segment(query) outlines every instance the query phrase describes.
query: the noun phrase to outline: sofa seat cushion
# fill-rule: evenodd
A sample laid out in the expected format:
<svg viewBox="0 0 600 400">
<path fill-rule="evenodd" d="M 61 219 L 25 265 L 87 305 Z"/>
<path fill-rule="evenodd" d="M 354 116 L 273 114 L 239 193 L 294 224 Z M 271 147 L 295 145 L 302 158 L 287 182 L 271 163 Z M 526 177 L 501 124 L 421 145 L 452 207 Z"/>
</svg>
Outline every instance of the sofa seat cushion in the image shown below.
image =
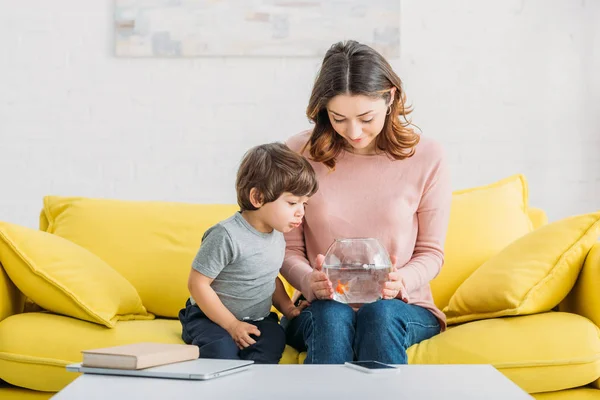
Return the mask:
<svg viewBox="0 0 600 400">
<path fill-rule="evenodd" d="M 181 343 L 181 326 L 178 320 L 168 319 L 120 321 L 111 329 L 95 324 L 64 316 L 48 313 L 25 313 L 11 316 L 0 322 L 0 378 L 11 384 L 30 389 L 55 392 L 60 390 L 76 378 L 78 374 L 66 371 L 66 365 L 83 360 L 80 350 L 120 345 L 145 341 L 165 343 Z M 298 353 L 288 346 L 281 361 L 283 363 L 297 363 Z"/>
<path fill-rule="evenodd" d="M 540 314 L 475 321 L 452 327 L 439 335 L 415 345 L 408 349 L 409 362 L 417 364 L 491 364 L 528 393 L 547 392 L 583 386 L 592 382 L 600 376 L 600 330 L 588 319 L 574 314 L 554 312 Z"/>
<path fill-rule="evenodd" d="M 596 400 L 600 399 L 600 390 L 592 388 L 586 387 L 578 388 L 560 391 L 535 394 L 533 396 L 535 400 Z"/>
<path fill-rule="evenodd" d="M 56 394 L 52 392 L 47 392 L 35 391 L 21 388 L 13 386 L 9 386 L 3 383 L 0 387 L 0 399 L 5 400 L 46 400 L 50 398 Z"/>
</svg>

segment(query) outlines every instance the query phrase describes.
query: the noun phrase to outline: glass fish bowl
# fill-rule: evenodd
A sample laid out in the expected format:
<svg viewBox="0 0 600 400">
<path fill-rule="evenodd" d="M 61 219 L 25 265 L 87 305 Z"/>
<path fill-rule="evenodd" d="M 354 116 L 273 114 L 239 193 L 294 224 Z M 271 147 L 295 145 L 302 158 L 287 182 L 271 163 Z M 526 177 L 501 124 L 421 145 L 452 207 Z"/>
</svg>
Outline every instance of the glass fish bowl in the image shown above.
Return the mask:
<svg viewBox="0 0 600 400">
<path fill-rule="evenodd" d="M 384 284 L 387 280 L 392 268 L 391 260 L 386 250 L 376 238 L 348 238 L 346 239 L 336 239 L 327 250 L 323 265 L 323 270 L 327 275 L 333 286 L 333 300 L 352 305 L 371 303 L 381 298 Z"/>
</svg>

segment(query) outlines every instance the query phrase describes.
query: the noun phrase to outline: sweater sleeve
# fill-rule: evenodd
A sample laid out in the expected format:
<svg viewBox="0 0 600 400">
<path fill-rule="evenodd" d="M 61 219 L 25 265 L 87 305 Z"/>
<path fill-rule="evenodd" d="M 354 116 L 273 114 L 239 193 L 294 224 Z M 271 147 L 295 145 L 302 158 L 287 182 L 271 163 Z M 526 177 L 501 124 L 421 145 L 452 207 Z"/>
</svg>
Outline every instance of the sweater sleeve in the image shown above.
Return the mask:
<svg viewBox="0 0 600 400">
<path fill-rule="evenodd" d="M 398 269 L 399 273 L 403 280 L 408 294 L 426 285 L 439 274 L 444 260 L 444 246 L 449 220 L 451 197 L 450 175 L 446 160 L 441 150 L 439 155 L 426 181 L 421 199 L 417 209 L 418 230 L 414 252 L 408 263 Z"/>
<path fill-rule="evenodd" d="M 305 244 L 303 229 L 303 224 L 289 232 L 284 234 L 286 241 L 286 249 L 283 264 L 281 269 L 281 273 L 286 280 L 295 288 L 301 291 L 308 301 L 314 300 L 314 294 L 310 288 L 308 278 L 312 270 L 310 263 L 307 258 Z"/>
</svg>

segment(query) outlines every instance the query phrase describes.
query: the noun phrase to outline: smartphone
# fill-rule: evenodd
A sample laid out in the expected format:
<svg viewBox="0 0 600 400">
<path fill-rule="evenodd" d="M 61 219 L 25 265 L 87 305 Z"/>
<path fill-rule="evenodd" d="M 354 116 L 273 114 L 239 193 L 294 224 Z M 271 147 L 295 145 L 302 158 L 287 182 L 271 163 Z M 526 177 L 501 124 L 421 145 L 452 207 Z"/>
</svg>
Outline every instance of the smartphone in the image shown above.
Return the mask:
<svg viewBox="0 0 600 400">
<path fill-rule="evenodd" d="M 351 362 L 346 362 L 345 365 L 351 368 L 362 371 L 368 373 L 382 373 L 394 371 L 400 371 L 397 367 L 387 364 L 376 361 L 355 361 Z"/>
</svg>

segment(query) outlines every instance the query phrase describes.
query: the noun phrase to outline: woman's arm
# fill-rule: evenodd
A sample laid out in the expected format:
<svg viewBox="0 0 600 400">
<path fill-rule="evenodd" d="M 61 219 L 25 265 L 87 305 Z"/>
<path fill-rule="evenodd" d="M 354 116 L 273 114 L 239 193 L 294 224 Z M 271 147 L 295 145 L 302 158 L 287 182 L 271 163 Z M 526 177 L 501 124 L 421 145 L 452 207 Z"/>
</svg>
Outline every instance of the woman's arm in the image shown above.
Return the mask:
<svg viewBox="0 0 600 400">
<path fill-rule="evenodd" d="M 444 245 L 449 221 L 451 197 L 452 196 L 449 170 L 444 156 L 440 150 L 440 155 L 428 178 L 417 210 L 418 230 L 416 242 L 412 257 L 408 263 L 397 270 L 404 283 L 407 293 L 426 285 L 439 274 L 444 260 Z"/>
<path fill-rule="evenodd" d="M 301 291 L 307 300 L 311 302 L 315 297 L 314 293 L 310 287 L 310 276 L 312 268 L 307 258 L 304 237 L 303 225 L 285 234 L 286 245 L 286 249 L 283 263 L 280 271 L 283 277 L 295 288 Z"/>
</svg>

